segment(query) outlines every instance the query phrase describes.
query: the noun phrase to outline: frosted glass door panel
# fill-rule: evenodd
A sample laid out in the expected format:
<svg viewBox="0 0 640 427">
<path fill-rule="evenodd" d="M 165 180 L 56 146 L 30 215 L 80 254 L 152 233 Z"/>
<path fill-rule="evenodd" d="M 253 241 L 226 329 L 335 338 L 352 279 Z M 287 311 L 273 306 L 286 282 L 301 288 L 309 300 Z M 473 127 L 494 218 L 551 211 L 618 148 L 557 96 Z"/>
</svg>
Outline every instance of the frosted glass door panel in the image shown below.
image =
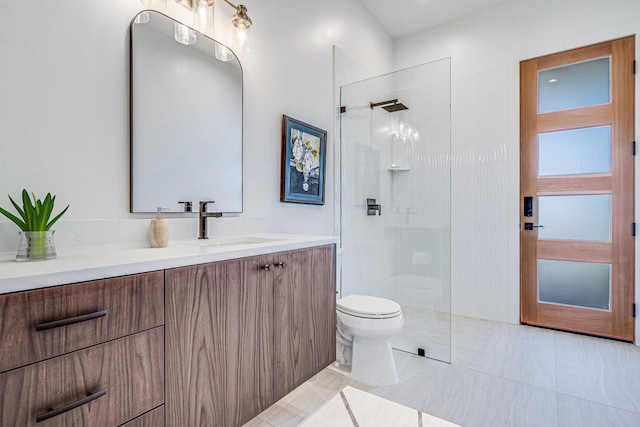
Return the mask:
<svg viewBox="0 0 640 427">
<path fill-rule="evenodd" d="M 610 264 L 589 263 L 585 262 L 549 260 L 538 259 L 538 297 L 540 302 L 556 303 L 591 308 L 610 310 L 610 294 L 611 268 Z"/>
<path fill-rule="evenodd" d="M 611 195 L 573 195 L 571 196 L 542 196 L 538 198 L 539 224 L 544 227 L 538 229 L 538 238 L 543 239 L 599 241 L 610 242 L 611 230 Z"/>
<path fill-rule="evenodd" d="M 611 169 L 610 126 L 600 126 L 580 129 L 542 133 L 538 135 L 538 176 L 601 173 L 609 173 Z"/>
<path fill-rule="evenodd" d="M 595 60 L 539 71 L 538 76 L 538 112 L 543 113 L 610 103 L 610 62 L 608 57 Z"/>
</svg>

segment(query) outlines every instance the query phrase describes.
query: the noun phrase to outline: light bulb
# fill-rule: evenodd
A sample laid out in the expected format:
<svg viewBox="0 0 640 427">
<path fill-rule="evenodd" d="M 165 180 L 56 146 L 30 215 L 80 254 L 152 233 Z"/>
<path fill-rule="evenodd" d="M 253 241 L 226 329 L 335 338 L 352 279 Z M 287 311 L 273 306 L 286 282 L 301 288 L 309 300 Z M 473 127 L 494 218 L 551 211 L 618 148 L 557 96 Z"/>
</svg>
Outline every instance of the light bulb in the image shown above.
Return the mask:
<svg viewBox="0 0 640 427">
<path fill-rule="evenodd" d="M 235 29 L 235 37 L 234 44 L 236 52 L 247 53 L 250 51 L 249 40 L 250 27 L 238 26 Z"/>
<path fill-rule="evenodd" d="M 192 9 L 193 13 L 193 28 L 201 32 L 201 33 L 205 33 L 209 28 L 213 32 L 214 14 L 214 0 L 193 0 L 193 5 Z"/>
</svg>

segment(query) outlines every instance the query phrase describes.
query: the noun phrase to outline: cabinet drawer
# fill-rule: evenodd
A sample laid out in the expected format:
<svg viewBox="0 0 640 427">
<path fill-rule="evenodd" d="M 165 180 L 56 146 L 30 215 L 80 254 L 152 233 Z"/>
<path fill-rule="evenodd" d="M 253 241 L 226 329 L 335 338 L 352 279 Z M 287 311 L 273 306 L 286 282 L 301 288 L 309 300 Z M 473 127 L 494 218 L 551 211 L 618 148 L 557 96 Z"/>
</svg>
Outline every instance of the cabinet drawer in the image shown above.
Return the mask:
<svg viewBox="0 0 640 427">
<path fill-rule="evenodd" d="M 5 371 L 96 344 L 128 335 L 164 324 L 164 272 L 154 272 L 15 293 L 0 296 L 0 372 Z"/>
<path fill-rule="evenodd" d="M 0 374 L 0 426 L 36 426 L 36 420 L 55 409 L 66 407 L 87 398 L 89 393 L 105 392 L 100 397 L 55 416 L 38 422 L 37 426 L 114 426 L 119 425 L 163 404 L 164 388 L 164 326 L 81 350 Z"/>
</svg>

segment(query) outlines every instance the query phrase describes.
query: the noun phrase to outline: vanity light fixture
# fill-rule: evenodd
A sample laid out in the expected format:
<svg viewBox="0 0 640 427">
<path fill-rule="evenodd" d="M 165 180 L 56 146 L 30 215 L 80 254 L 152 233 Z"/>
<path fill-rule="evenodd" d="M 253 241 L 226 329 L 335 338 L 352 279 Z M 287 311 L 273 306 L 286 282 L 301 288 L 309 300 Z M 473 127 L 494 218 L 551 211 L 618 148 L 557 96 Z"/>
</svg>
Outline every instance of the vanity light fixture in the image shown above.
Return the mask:
<svg viewBox="0 0 640 427">
<path fill-rule="evenodd" d="M 249 52 L 249 34 L 252 21 L 248 15 L 246 6 L 240 4 L 236 6 L 228 0 L 222 0 L 236 11 L 231 20 L 235 30 L 233 45 L 235 51 L 240 52 Z M 208 29 L 213 29 L 213 12 L 215 5 L 215 0 L 174 0 L 178 3 L 192 10 L 193 12 L 193 28 L 203 33 Z"/>
<path fill-rule="evenodd" d="M 237 6 L 227 0 L 223 0 L 229 5 L 235 9 L 236 11 L 232 19 L 232 23 L 235 29 L 235 40 L 234 42 L 237 52 L 249 52 L 249 34 L 252 21 L 247 13 L 247 8 L 241 4 Z"/>
</svg>

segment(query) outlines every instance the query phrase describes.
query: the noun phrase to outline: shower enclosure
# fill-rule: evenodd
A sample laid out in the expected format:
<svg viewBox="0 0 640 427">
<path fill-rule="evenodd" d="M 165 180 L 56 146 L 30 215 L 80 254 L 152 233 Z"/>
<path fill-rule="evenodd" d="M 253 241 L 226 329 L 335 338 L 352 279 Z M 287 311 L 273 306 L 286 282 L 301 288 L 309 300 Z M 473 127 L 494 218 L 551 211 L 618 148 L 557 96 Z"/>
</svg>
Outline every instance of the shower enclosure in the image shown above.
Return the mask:
<svg viewBox="0 0 640 427">
<path fill-rule="evenodd" d="M 341 192 L 340 230 L 343 253 L 340 297 L 355 294 L 377 296 L 393 300 L 401 305 L 405 320 L 404 331 L 391 342 L 394 348 L 447 362 L 451 361 L 450 197 L 450 62 L 448 58 L 340 87 L 341 112 L 340 119 L 341 143 L 340 148 Z"/>
</svg>

